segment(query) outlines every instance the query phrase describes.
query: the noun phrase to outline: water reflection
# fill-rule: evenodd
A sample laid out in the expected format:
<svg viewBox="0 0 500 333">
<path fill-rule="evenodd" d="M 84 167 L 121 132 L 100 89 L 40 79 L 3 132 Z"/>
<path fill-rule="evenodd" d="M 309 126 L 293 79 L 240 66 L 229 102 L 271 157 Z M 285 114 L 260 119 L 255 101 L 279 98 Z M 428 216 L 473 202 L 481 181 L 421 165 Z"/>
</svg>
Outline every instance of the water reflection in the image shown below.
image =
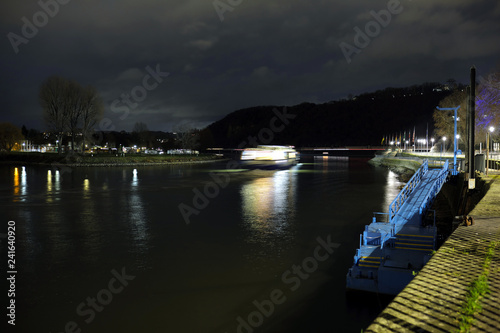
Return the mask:
<svg viewBox="0 0 500 333">
<path fill-rule="evenodd" d="M 198 186 L 207 179 L 205 168 L 187 170 L 185 179 L 174 179 L 179 170 L 164 167 L 132 168 L 75 168 L 72 173 L 73 181 L 53 168 L 49 173 L 46 167 L 26 167 L 29 183 L 27 204 L 12 204 L 13 197 L 14 167 L 5 166 L 1 186 L 8 195 L 2 207 L 3 211 L 18 220 L 19 233 L 25 241 L 19 243 L 19 251 L 25 258 L 24 270 L 30 269 L 33 273 L 23 275 L 26 292 L 19 294 L 19 302 L 30 305 L 29 312 L 35 316 L 23 325 L 31 326 L 20 331 L 50 331 L 65 324 L 58 313 L 68 313 L 68 320 L 84 321 L 74 316 L 77 304 L 98 292 L 110 278 L 110 269 L 125 267 L 127 273 L 148 282 L 131 285 L 132 295 L 120 304 L 111 303 L 121 308 L 110 314 L 97 314 L 94 331 L 102 331 L 121 322 L 122 332 L 128 323 L 123 323 L 124 315 L 131 318 L 145 295 L 153 297 L 150 304 L 159 309 L 176 309 L 187 315 L 172 319 L 172 326 L 184 327 L 189 317 L 206 316 L 212 318 L 211 325 L 221 327 L 227 322 L 236 327 L 234 308 L 239 307 L 246 320 L 253 299 L 263 300 L 273 288 L 290 288 L 279 280 L 283 272 L 312 254 L 318 236 L 332 234 L 334 242 L 344 239 L 355 244 L 360 232 L 369 221 L 374 206 L 379 207 L 384 199 L 383 187 L 390 188 L 386 170 L 365 169 L 369 177 L 360 177 L 360 170 L 344 171 L 353 164 L 330 158 L 318 162 L 319 166 L 307 165 L 300 170 L 255 172 L 251 171 L 232 176 L 231 182 L 221 193 L 200 216 L 211 223 L 198 223 L 187 227 L 166 216 L 171 212 L 178 215 L 176 197 L 187 193 L 192 198 L 191 185 Z M 331 258 L 303 284 L 307 294 L 344 295 L 346 269 L 352 264 L 352 251 L 347 258 Z M 327 313 L 324 322 L 342 322 L 346 327 L 359 318 L 350 316 L 341 297 Z M 304 299 L 298 296 L 288 304 L 290 308 L 305 309 L 314 304 L 328 308 L 332 297 Z M 138 330 L 155 331 L 158 317 L 156 312 L 137 323 Z M 338 219 L 327 214 L 348 205 L 357 210 L 355 214 L 340 213 Z M 222 312 L 205 313 L 218 297 L 218 305 L 227 305 Z M 349 179 L 359 178 L 375 181 L 365 186 L 350 185 Z M 326 290 L 323 276 L 327 269 L 334 282 Z M 21 194 L 22 170 L 19 166 L 16 185 Z M 226 215 L 216 208 L 234 206 Z M 331 206 L 329 211 L 317 210 L 323 203 Z M 323 162 L 329 162 L 329 171 L 323 174 Z M 46 205 L 45 193 L 53 200 L 58 200 Z M 156 268 L 139 274 L 146 267 Z M 293 319 L 283 315 L 283 322 Z M 161 185 L 168 185 L 167 190 L 161 190 Z M 82 290 L 75 295 L 75 286 Z M 333 262 L 336 269 L 329 269 Z M 228 313 L 221 317 L 216 313 Z M 85 180 L 85 171 L 90 176 Z"/>
<path fill-rule="evenodd" d="M 250 242 L 268 242 L 267 238 L 273 236 L 288 236 L 290 231 L 289 225 L 290 221 L 295 215 L 295 202 L 296 180 L 297 174 L 289 170 L 275 172 L 270 176 L 257 178 L 248 183 L 244 184 L 241 189 L 243 216 L 245 223 L 253 233 Z"/>
<path fill-rule="evenodd" d="M 15 168 L 14 169 L 14 185 L 13 183 L 14 189 L 13 187 L 14 193 L 14 200 L 15 202 L 19 200 L 17 198 L 19 194 L 19 171 L 17 167 Z"/>
<path fill-rule="evenodd" d="M 17 167 L 14 168 L 13 191 L 14 196 L 13 197 L 13 202 L 17 202 L 21 201 L 22 202 L 26 201 L 27 191 L 27 179 L 26 170 L 24 166 L 21 168 L 21 172 L 19 172 L 19 168 Z"/>
<path fill-rule="evenodd" d="M 54 195 L 60 193 L 60 175 L 59 170 L 55 170 L 54 175 L 53 174 L 51 169 L 47 170 L 46 189 L 46 203 L 53 203 L 54 201 Z M 55 200 L 59 200 L 58 196 Z"/>
<path fill-rule="evenodd" d="M 83 199 L 89 199 L 90 197 L 89 193 L 90 189 L 89 180 L 88 178 L 85 178 L 83 182 Z"/>
<path fill-rule="evenodd" d="M 58 192 L 60 191 L 61 180 L 60 177 L 60 172 L 59 170 L 55 170 L 55 191 Z"/>
<path fill-rule="evenodd" d="M 52 172 L 53 171 L 49 170 L 47 172 L 47 193 L 51 193 L 52 191 Z"/>
<path fill-rule="evenodd" d="M 133 172 L 133 176 L 131 185 L 134 189 L 135 188 L 139 185 L 138 184 L 137 169 L 134 169 Z"/>
<path fill-rule="evenodd" d="M 401 186 L 405 185 L 404 184 L 404 183 L 398 180 L 397 174 L 392 171 L 388 171 L 386 184 L 385 188 L 385 192 L 383 208 L 383 212 L 388 212 L 389 208 L 389 206 L 400 191 Z"/>
<path fill-rule="evenodd" d="M 25 168 L 23 165 L 21 173 L 21 196 L 23 197 L 22 201 L 24 201 L 27 194 L 27 177 Z"/>
<path fill-rule="evenodd" d="M 337 170 L 338 169 L 348 169 L 349 165 L 349 157 L 343 156 L 333 156 L 324 155 L 320 156 L 314 156 L 314 169 L 321 169 L 325 172 L 329 172 L 333 169 Z"/>
<path fill-rule="evenodd" d="M 133 172 L 132 180 L 130 184 L 130 189 L 131 191 L 129 201 L 129 219 L 131 223 L 132 236 L 137 246 L 143 251 L 147 249 L 147 245 L 146 242 L 148 238 L 148 232 L 146 222 L 145 211 L 144 206 L 139 190 L 139 182 L 138 173 L 137 169 L 134 169 Z"/>
</svg>

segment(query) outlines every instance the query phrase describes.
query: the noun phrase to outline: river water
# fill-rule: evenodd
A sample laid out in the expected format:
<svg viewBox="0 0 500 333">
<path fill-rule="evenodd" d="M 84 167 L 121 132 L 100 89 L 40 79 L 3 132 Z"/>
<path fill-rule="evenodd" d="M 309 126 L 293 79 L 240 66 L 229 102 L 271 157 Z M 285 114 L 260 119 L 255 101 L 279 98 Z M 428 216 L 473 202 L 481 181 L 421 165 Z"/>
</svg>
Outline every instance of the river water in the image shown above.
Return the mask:
<svg viewBox="0 0 500 333">
<path fill-rule="evenodd" d="M 279 171 L 246 171 L 227 169 L 227 162 L 187 165 L 134 167 L 52 168 L 48 166 L 0 166 L 0 184 L 2 233 L 7 233 L 7 221 L 14 221 L 16 229 L 16 332 L 334 332 L 361 332 L 380 311 L 384 303 L 377 297 L 345 294 L 345 278 L 364 226 L 370 223 L 373 212 L 385 211 L 401 185 L 393 172 L 369 166 L 366 159 L 342 157 L 318 158 L 310 157 L 291 169 Z M 6 273 L 6 239 L 1 237 L 2 269 Z M 4 296 L 2 305 L 8 306 Z"/>
</svg>

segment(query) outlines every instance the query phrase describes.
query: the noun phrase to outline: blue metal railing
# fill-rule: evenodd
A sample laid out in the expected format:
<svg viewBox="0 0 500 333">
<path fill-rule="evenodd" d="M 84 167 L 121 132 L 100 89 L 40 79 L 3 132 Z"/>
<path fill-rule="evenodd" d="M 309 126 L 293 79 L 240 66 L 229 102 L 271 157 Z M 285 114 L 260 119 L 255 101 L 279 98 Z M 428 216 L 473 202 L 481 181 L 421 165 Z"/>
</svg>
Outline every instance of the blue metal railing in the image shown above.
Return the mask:
<svg viewBox="0 0 500 333">
<path fill-rule="evenodd" d="M 378 212 L 374 212 L 373 215 L 372 221 L 373 223 L 378 222 L 386 223 L 389 222 L 388 219 L 389 213 Z"/>
<path fill-rule="evenodd" d="M 424 199 L 420 207 L 419 208 L 419 214 L 421 215 L 426 212 L 426 211 L 430 206 L 439 192 L 443 184 L 446 180 L 447 176 L 449 172 L 449 162 L 447 159 L 437 178 L 433 185 L 432 189 L 427 195 Z"/>
<path fill-rule="evenodd" d="M 394 230 L 391 230 L 391 234 L 385 233 L 381 238 L 381 248 L 384 248 L 385 245 L 390 243 L 388 243 L 391 238 L 394 238 Z"/>
<path fill-rule="evenodd" d="M 410 195 L 411 193 L 417 186 L 420 182 L 423 176 L 427 173 L 428 169 L 428 160 L 426 159 L 420 167 L 415 173 L 409 181 L 392 202 L 389 207 L 389 222 L 392 222 L 395 216 L 399 210 L 403 205 Z"/>
<path fill-rule="evenodd" d="M 425 174 L 429 171 L 428 160 L 426 159 L 398 195 L 392 202 L 389 207 L 389 213 L 374 212 L 372 223 L 391 223 L 389 230 L 386 228 L 377 229 L 373 231 L 369 231 L 369 226 L 365 225 L 365 231 L 360 235 L 359 244 L 359 248 L 356 252 L 354 259 L 356 265 L 361 255 L 360 249 L 364 246 L 378 246 L 382 249 L 387 246 L 392 248 L 395 239 L 397 226 L 392 222 L 400 209 L 402 207 L 413 191 L 419 184 Z M 429 191 L 419 208 L 419 212 L 420 216 L 425 213 L 432 203 L 439 192 L 450 171 L 449 161 L 447 159 L 444 164 L 432 185 L 431 191 Z"/>
</svg>

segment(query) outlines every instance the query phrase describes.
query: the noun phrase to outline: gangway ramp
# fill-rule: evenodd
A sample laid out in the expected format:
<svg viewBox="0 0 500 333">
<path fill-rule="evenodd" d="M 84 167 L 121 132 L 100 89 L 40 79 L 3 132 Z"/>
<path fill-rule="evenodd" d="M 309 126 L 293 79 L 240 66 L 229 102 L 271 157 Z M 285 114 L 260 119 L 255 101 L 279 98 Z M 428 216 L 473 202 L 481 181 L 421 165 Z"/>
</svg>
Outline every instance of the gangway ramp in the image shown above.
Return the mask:
<svg viewBox="0 0 500 333">
<path fill-rule="evenodd" d="M 415 271 L 421 269 L 429 259 L 431 252 L 435 249 L 436 229 L 435 223 L 424 227 L 423 222 L 428 210 L 439 192 L 448 175 L 448 161 L 441 169 L 429 169 L 427 159 L 421 166 L 389 206 L 388 213 L 375 213 L 372 223 L 366 226 L 364 231 L 360 236 L 360 246 L 354 257 L 354 263 L 347 275 L 346 288 L 389 294 L 397 294 L 412 278 Z M 386 215 L 386 221 L 378 221 L 376 217 Z"/>
</svg>

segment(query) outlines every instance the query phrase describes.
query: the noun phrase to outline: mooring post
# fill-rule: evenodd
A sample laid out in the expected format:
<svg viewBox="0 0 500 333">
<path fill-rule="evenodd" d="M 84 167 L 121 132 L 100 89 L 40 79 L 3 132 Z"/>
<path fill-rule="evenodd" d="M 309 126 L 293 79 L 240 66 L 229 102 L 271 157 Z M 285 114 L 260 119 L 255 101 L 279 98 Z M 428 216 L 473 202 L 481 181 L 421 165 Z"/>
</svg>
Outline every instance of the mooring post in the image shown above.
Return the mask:
<svg viewBox="0 0 500 333">
<path fill-rule="evenodd" d="M 476 70 L 473 65 L 470 70 L 470 87 L 469 110 L 469 184 L 468 189 L 475 189 L 475 134 L 475 106 L 476 78 Z"/>
<path fill-rule="evenodd" d="M 466 145 L 465 150 L 465 180 L 467 183 L 469 179 L 470 167 L 469 163 L 470 149 L 469 151 L 470 141 L 469 131 L 470 123 L 470 86 L 467 86 L 466 89 L 466 136 L 465 141 L 464 139 Z"/>
</svg>

